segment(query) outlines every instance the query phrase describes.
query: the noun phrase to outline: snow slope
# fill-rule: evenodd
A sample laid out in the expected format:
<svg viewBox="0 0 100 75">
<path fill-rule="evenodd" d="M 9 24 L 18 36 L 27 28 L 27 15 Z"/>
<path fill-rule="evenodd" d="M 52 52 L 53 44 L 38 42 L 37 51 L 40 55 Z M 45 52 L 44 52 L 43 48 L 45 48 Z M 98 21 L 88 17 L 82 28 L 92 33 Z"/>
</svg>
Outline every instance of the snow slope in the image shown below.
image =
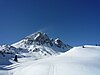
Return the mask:
<svg viewBox="0 0 100 75">
<path fill-rule="evenodd" d="M 30 59 L 29 58 L 27 62 L 19 63 L 19 67 L 16 68 L 9 71 L 9 75 L 100 75 L 100 46 L 96 46 L 86 45 L 85 48 L 82 48 L 82 46 L 78 47 L 75 47 L 70 50 L 66 52 L 61 54 L 61 55 L 49 57 L 49 58 L 42 59 L 34 61 Z"/>
</svg>

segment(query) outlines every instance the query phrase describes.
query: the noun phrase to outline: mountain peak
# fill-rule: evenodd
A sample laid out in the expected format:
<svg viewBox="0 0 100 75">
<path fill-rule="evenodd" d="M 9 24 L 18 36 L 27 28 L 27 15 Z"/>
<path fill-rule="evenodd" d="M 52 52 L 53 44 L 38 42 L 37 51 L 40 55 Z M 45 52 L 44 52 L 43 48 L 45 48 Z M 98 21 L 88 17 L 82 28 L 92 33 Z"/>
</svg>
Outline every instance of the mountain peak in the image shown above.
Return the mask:
<svg viewBox="0 0 100 75">
<path fill-rule="evenodd" d="M 36 42 L 40 44 L 44 44 L 45 42 L 49 42 L 50 40 L 47 34 L 43 32 L 39 31 L 26 37 L 24 38 L 27 40 L 32 42 L 30 43 L 35 42 Z"/>
<path fill-rule="evenodd" d="M 61 52 L 66 51 L 72 48 L 72 47 L 63 43 L 59 38 L 55 39 L 50 39 L 48 35 L 46 33 L 39 31 L 37 32 L 26 37 L 24 37 L 26 38 L 12 45 L 13 46 L 17 48 L 21 48 L 26 49 L 29 51 L 31 50 L 35 51 L 39 50 L 37 51 L 41 50 L 41 48 L 38 49 L 36 48 L 40 46 L 44 48 L 42 49 L 45 50 L 45 51 L 49 49 L 46 48 L 48 48 L 57 52 Z M 37 50 L 32 50 L 35 49 Z"/>
<path fill-rule="evenodd" d="M 46 34 L 40 31 L 37 32 L 36 32 L 25 37 L 26 38 L 33 38 L 38 35 L 41 35 Z"/>
</svg>

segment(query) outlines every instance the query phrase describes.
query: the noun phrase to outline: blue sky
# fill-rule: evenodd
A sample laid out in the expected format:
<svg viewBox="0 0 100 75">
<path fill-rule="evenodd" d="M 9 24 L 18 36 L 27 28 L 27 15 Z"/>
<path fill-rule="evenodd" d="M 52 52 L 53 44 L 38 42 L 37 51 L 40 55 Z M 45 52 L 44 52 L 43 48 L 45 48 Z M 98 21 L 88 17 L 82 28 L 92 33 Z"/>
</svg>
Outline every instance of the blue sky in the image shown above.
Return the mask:
<svg viewBox="0 0 100 75">
<path fill-rule="evenodd" d="M 100 1 L 98 0 L 0 0 L 0 44 L 11 44 L 18 41 L 22 39 L 26 36 L 37 31 L 41 31 L 46 32 L 49 36 L 54 38 L 58 37 L 66 43 L 76 46 L 76 45 L 91 44 L 99 44 L 100 42 Z"/>
</svg>

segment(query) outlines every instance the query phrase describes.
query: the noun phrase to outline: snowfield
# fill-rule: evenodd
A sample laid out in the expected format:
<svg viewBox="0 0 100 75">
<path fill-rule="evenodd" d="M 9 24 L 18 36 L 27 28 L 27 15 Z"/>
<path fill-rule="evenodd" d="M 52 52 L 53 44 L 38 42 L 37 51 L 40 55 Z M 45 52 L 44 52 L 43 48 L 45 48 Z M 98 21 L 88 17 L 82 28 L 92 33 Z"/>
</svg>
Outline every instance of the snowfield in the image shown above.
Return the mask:
<svg viewBox="0 0 100 75">
<path fill-rule="evenodd" d="M 100 46 L 95 46 L 85 45 L 85 48 L 82 48 L 82 46 L 78 47 L 75 47 L 68 51 L 59 55 L 55 56 L 50 56 L 52 57 L 36 60 L 35 60 L 31 58 L 20 58 L 18 63 L 15 63 L 11 65 L 7 66 L 5 66 L 5 69 L 0 69 L 0 75 L 100 75 Z M 6 71 L 6 69 L 10 68 L 8 69 L 11 69 Z"/>
<path fill-rule="evenodd" d="M 14 64 L 6 65 L 8 64 L 4 65 L 5 64 L 1 65 L 0 66 L 0 75 L 100 75 L 100 46 L 97 46 L 85 45 L 85 48 L 82 48 L 82 46 L 72 48 L 72 49 L 64 53 L 62 53 L 59 55 L 53 56 L 46 58 L 44 58 L 37 60 L 31 57 L 27 57 L 19 58 L 18 61 L 19 61 L 18 63 L 11 60 L 8 61 Z"/>
</svg>

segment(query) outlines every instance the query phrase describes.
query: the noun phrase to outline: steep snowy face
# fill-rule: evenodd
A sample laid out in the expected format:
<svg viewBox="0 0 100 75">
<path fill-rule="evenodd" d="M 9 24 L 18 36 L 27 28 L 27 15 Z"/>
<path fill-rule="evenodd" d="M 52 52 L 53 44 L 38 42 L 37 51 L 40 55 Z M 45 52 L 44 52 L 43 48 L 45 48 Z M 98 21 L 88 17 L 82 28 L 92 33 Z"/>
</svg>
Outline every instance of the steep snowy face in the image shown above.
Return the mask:
<svg viewBox="0 0 100 75">
<path fill-rule="evenodd" d="M 1 58 L 6 60 L 6 57 L 10 57 L 8 58 L 7 59 L 8 63 L 10 61 L 8 60 L 14 58 L 14 57 L 17 53 L 18 57 L 21 57 L 19 58 L 27 57 L 31 57 L 35 59 L 39 59 L 55 55 L 57 55 L 61 52 L 64 52 L 72 48 L 71 46 L 67 45 L 66 45 L 59 39 L 53 39 L 49 38 L 49 36 L 45 33 L 41 32 L 37 32 L 35 33 L 30 35 L 26 37 L 20 41 L 11 45 L 0 45 L 0 56 L 3 57 Z M 7 61 L 2 61 L 5 62 Z"/>
<path fill-rule="evenodd" d="M 65 52 L 73 47 L 70 47 L 72 46 L 66 45 L 59 39 L 50 39 L 46 33 L 41 32 L 37 32 L 35 33 L 30 35 L 26 37 L 22 40 L 14 44 L 12 44 L 12 46 L 18 49 L 20 48 L 21 49 L 29 51 L 27 52 L 31 54 L 29 55 L 36 57 L 37 58 L 41 58 L 45 57 L 59 54 L 61 52 Z"/>
<path fill-rule="evenodd" d="M 36 32 L 36 33 L 30 35 L 26 37 L 22 40 L 12 45 L 13 46 L 17 48 L 29 49 L 28 48 L 30 47 L 28 46 L 34 45 L 34 46 L 38 45 L 42 45 L 48 42 L 50 42 L 50 40 L 48 36 L 44 33 L 40 32 Z"/>
<path fill-rule="evenodd" d="M 59 39 L 50 39 L 46 33 L 41 32 L 37 32 L 35 33 L 30 35 L 26 37 L 22 40 L 12 45 L 13 46 L 17 48 L 19 48 L 28 49 L 29 51 L 35 49 L 33 48 L 37 48 L 38 46 L 42 46 L 44 51 L 44 48 L 46 51 L 45 47 L 49 47 L 50 49 L 58 52 L 65 51 L 66 51 L 72 48 L 71 46 L 67 45 L 66 45 Z M 38 49 L 39 49 L 40 48 L 38 48 Z"/>
<path fill-rule="evenodd" d="M 47 36 L 48 35 L 42 32 L 37 32 L 33 34 L 26 37 L 25 39 L 27 39 L 29 43 L 29 44 L 33 44 L 34 42 L 39 45 L 42 45 L 46 43 L 49 43 L 50 41 L 49 37 Z"/>
<path fill-rule="evenodd" d="M 56 39 L 55 39 L 54 43 L 57 47 L 62 48 L 66 47 L 66 45 L 58 38 Z"/>
</svg>

